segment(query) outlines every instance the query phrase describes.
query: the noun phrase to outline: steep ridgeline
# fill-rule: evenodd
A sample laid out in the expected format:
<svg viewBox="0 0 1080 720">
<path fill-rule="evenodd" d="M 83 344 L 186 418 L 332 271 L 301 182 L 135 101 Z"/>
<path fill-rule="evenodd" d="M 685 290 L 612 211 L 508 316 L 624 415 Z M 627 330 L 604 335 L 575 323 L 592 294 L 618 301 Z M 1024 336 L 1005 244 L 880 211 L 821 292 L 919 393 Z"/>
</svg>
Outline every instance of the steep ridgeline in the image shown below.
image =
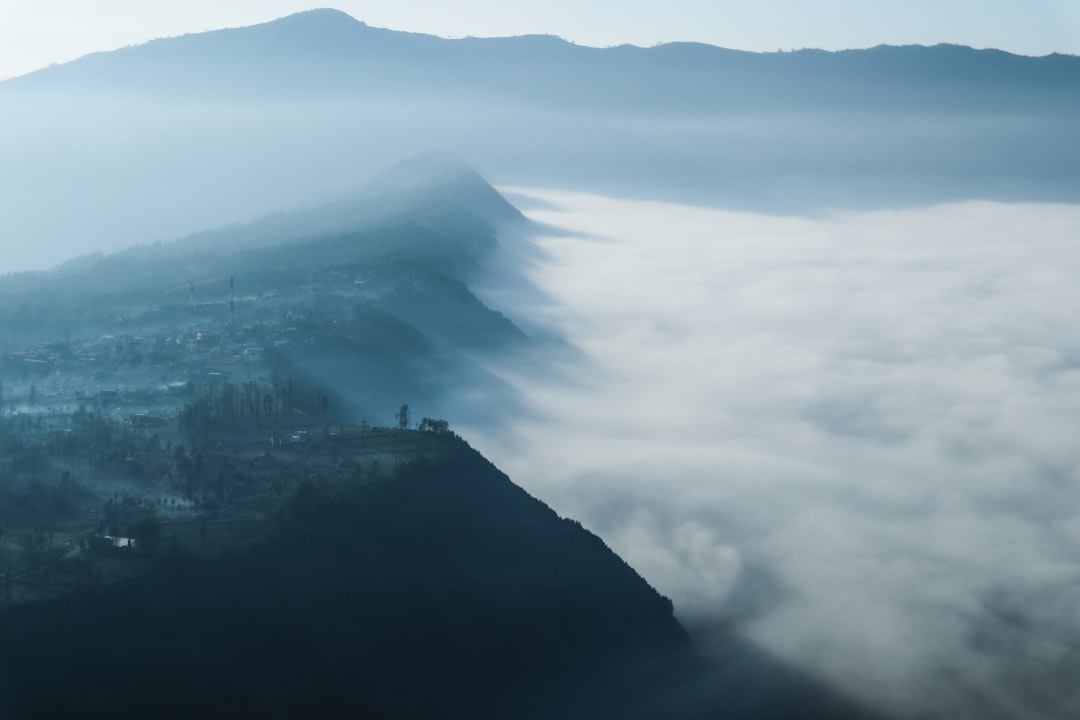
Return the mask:
<svg viewBox="0 0 1080 720">
<path fill-rule="evenodd" d="M 196 389 L 260 377 L 295 385 L 297 393 L 330 397 L 327 420 L 386 422 L 404 401 L 420 405 L 432 414 L 449 413 L 453 390 L 466 387 L 491 390 L 473 397 L 494 397 L 496 382 L 473 362 L 477 356 L 520 347 L 526 337 L 510 320 L 478 299 L 469 288 L 487 254 L 495 248 L 497 227 L 525 219 L 475 171 L 443 156 L 418 157 L 382 174 L 361 191 L 333 203 L 120 252 L 82 257 L 48 272 L 22 274 L 0 279 L 0 324 L 8 349 L 17 353 L 8 363 L 11 379 L 26 375 L 26 352 L 32 353 L 37 368 L 54 369 L 67 390 L 86 384 L 128 389 L 165 379 L 189 381 Z M 127 361 L 103 354 L 99 338 L 111 338 Z M 486 410 L 453 405 L 455 419 Z"/>
<path fill-rule="evenodd" d="M 212 559 L 173 559 L 143 577 L 3 612 L 0 622 L 0 713 L 4 718 L 129 717 L 599 718 L 782 717 L 860 717 L 852 708 L 777 672 L 727 680 L 710 677 L 672 614 L 672 606 L 594 536 L 525 493 L 458 439 L 448 437 L 442 452 L 400 468 L 396 477 L 346 487 L 311 484 L 300 487 L 287 518 L 269 538 L 240 554 Z"/>
</svg>

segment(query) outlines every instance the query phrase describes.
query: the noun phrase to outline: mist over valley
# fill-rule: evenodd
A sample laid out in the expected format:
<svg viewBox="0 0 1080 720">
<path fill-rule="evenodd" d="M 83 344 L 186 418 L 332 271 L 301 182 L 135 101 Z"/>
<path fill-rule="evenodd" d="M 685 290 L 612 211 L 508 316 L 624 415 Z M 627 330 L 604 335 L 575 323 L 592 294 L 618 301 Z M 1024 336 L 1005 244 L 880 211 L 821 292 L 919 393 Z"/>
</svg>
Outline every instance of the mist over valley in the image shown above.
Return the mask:
<svg viewBox="0 0 1080 720">
<path fill-rule="evenodd" d="M 751 54 L 691 43 L 588 48 L 550 36 L 447 39 L 370 27 L 336 10 L 314 10 L 257 26 L 175 37 L 94 55 L 0 83 L 0 432 L 0 714 L 31 717 L 90 709 L 136 717 L 144 694 L 114 698 L 120 676 L 160 697 L 184 677 L 193 688 L 176 713 L 324 712 L 409 717 L 1068 718 L 1080 711 L 1080 587 L 1077 448 L 1080 347 L 1073 310 L 1080 300 L 1079 58 L 1026 56 L 948 45 Z M 89 676 L 75 659 L 111 642 L 117 652 Z M 68 682 L 69 696 L 43 700 L 53 682 Z"/>
<path fill-rule="evenodd" d="M 709 626 L 734 627 L 797 666 L 899 716 L 1066 717 L 1077 701 L 1071 678 L 1077 666 L 1076 449 L 1077 342 L 1072 332 L 1080 258 L 1074 247 L 1080 222 L 1077 206 L 972 202 L 898 211 L 840 212 L 815 220 L 517 188 L 509 196 L 536 199 L 528 217 L 539 224 L 538 259 L 527 267 L 538 291 L 522 295 L 518 283 L 490 286 L 481 296 L 573 345 L 552 349 L 554 371 L 521 364 L 501 369 L 501 376 L 520 390 L 527 411 L 500 429 L 469 428 L 480 449 L 526 488 L 596 531 L 663 593 L 707 645 Z"/>
</svg>

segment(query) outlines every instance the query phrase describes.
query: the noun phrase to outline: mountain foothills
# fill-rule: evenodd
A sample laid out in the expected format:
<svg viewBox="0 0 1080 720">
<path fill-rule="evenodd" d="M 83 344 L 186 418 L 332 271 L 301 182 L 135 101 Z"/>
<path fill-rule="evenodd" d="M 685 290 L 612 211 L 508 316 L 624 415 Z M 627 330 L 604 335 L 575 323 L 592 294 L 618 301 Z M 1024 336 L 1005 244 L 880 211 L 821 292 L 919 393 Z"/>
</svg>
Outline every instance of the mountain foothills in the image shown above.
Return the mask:
<svg viewBox="0 0 1080 720">
<path fill-rule="evenodd" d="M 91 56 L 0 83 L 0 190 L 9 203 L 0 213 L 0 234 L 24 239 L 25 266 L 41 266 L 75 254 L 177 236 L 302 204 L 319 205 L 351 188 L 358 167 L 384 166 L 433 146 L 469 158 L 499 183 L 555 187 L 784 213 L 811 213 L 827 208 L 889 207 L 959 199 L 1068 200 L 1077 196 L 1080 139 L 1074 118 L 1080 110 L 1080 58 L 1058 55 L 1036 58 L 956 46 L 878 47 L 864 50 L 749 53 L 690 43 L 589 49 L 547 36 L 452 40 L 370 27 L 338 11 L 319 9 L 256 26 L 170 38 Z M 51 256 L 37 241 L 63 239 L 64 254 Z"/>
<path fill-rule="evenodd" d="M 498 389 L 473 360 L 527 348 L 528 340 L 512 322 L 477 299 L 467 285 L 497 241 L 496 228 L 526 221 L 474 171 L 429 155 L 382 176 L 361 195 L 329 205 L 113 254 L 81 258 L 49 272 L 8 276 L 3 282 L 3 404 L 0 433 L 0 712 L 6 718 L 197 716 L 550 717 L 868 717 L 862 710 L 729 637 L 719 667 L 700 655 L 674 617 L 672 605 L 591 533 L 526 494 L 433 416 L 417 421 L 409 409 L 450 402 L 441 389 L 461 384 L 498 400 Z"/>
</svg>

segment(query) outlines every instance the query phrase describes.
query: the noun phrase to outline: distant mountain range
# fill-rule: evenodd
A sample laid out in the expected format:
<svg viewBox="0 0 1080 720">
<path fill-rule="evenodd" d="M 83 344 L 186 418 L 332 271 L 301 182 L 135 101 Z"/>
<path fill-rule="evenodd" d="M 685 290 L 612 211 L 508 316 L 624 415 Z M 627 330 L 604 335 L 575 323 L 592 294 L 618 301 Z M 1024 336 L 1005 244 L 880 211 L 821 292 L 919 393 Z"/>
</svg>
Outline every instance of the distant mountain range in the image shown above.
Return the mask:
<svg viewBox="0 0 1080 720">
<path fill-rule="evenodd" d="M 1080 194 L 1080 57 L 1058 55 L 1036 58 L 949 45 L 876 48 L 838 52 L 747 53 L 685 42 L 652 47 L 588 48 L 548 36 L 453 40 L 369 27 L 338 11 L 318 9 L 252 27 L 189 35 L 94 55 L 0 83 L 0 194 L 0 234 L 21 239 L 22 254 L 48 259 L 183 234 L 347 194 L 377 169 L 427 149 L 443 149 L 464 157 L 498 183 L 533 184 L 775 212 L 815 212 L 832 207 L 879 207 L 969 199 L 1070 201 Z"/>
<path fill-rule="evenodd" d="M 80 90 L 97 87 L 175 99 L 275 97 L 284 92 L 311 96 L 397 93 L 406 97 L 427 94 L 520 102 L 548 109 L 616 111 L 678 117 L 782 109 L 881 109 L 974 112 L 998 109 L 1080 108 L 1080 58 L 1060 54 L 1034 58 L 954 45 L 879 47 L 864 50 L 752 53 L 693 43 L 670 43 L 646 49 L 628 45 L 601 49 L 576 45 L 553 36 L 448 39 L 371 27 L 338 10 L 306 11 L 265 24 L 165 39 L 108 53 L 99 53 L 9 81 L 16 87 Z"/>
</svg>

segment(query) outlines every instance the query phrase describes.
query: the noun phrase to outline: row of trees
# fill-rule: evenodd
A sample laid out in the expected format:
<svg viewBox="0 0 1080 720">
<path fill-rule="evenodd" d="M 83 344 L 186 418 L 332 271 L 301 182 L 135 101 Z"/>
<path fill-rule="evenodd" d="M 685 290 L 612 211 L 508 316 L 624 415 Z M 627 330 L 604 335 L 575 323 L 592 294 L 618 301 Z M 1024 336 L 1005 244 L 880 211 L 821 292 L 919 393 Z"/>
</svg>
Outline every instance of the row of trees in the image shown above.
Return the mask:
<svg viewBox="0 0 1080 720">
<path fill-rule="evenodd" d="M 179 417 L 180 429 L 187 443 L 196 451 L 206 447 L 214 433 L 240 426 L 271 427 L 291 420 L 296 411 L 325 420 L 330 408 L 330 397 L 319 389 L 310 394 L 295 390 L 292 380 L 268 384 L 252 380 L 244 383 L 226 383 L 218 390 L 211 387 L 204 390 L 201 396 L 184 408 Z"/>
<path fill-rule="evenodd" d="M 449 424 L 446 420 L 424 417 L 417 426 L 417 430 L 443 434 L 449 432 Z M 408 404 L 404 404 L 400 407 L 397 417 L 398 428 L 404 430 L 410 428 L 410 412 Z"/>
</svg>

